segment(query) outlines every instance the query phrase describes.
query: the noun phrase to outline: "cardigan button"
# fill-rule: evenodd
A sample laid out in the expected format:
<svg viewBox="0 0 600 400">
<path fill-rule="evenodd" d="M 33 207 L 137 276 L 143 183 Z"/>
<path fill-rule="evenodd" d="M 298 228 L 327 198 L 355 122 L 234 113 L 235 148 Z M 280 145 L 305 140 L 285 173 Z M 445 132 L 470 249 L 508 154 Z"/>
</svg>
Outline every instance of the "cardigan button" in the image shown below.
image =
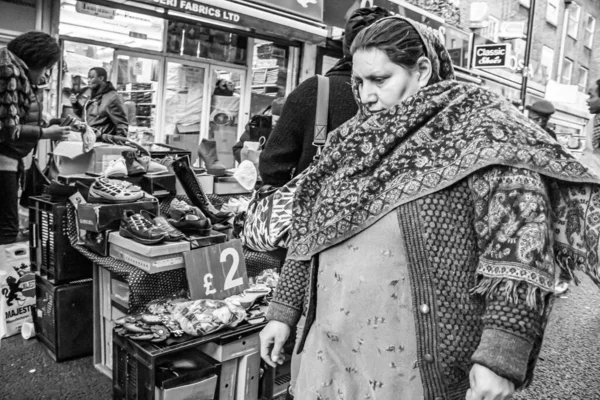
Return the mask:
<svg viewBox="0 0 600 400">
<path fill-rule="evenodd" d="M 430 354 L 426 354 L 424 357 L 424 359 L 426 362 L 430 364 L 434 362 L 434 357 Z"/>
<path fill-rule="evenodd" d="M 419 306 L 419 310 L 422 314 L 426 315 L 429 314 L 430 310 L 430 308 L 427 304 L 423 304 Z"/>
</svg>

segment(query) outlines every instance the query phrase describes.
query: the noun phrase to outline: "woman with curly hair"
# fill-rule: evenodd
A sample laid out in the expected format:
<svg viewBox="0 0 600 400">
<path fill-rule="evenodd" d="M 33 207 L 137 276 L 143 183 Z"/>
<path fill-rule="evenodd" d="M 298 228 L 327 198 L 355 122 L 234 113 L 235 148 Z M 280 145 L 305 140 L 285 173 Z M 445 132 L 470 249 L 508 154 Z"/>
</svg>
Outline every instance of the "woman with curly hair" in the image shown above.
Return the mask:
<svg viewBox="0 0 600 400">
<path fill-rule="evenodd" d="M 36 87 L 46 72 L 60 59 L 60 48 L 56 40 L 46 33 L 32 31 L 21 35 L 9 42 L 7 47 L 0 48 L 0 222 L 0 245 L 14 242 L 18 234 L 18 194 L 19 182 L 23 169 L 23 159 L 34 149 L 40 139 L 60 140 L 68 136 L 70 129 L 66 127 L 55 126 L 43 127 L 41 117 L 42 109 L 36 93 Z"/>
</svg>

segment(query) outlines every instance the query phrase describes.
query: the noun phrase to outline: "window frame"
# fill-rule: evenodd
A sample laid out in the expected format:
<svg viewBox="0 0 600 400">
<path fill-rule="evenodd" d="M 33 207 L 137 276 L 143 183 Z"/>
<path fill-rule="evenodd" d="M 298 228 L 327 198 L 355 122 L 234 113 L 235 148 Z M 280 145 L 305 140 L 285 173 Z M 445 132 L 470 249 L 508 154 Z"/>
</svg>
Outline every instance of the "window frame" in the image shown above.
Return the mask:
<svg viewBox="0 0 600 400">
<path fill-rule="evenodd" d="M 595 30 L 596 20 L 591 14 L 587 13 L 586 14 L 587 18 L 584 28 L 584 44 L 587 48 L 592 49 Z M 591 19 L 592 25 L 590 30 L 589 28 L 589 23 Z"/>
<path fill-rule="evenodd" d="M 569 6 L 568 12 L 567 35 L 576 40 L 577 40 L 579 29 L 579 25 L 581 17 L 581 6 L 574 2 Z M 575 32 L 571 32 L 573 27 Z M 572 11 L 577 10 L 576 14 Z"/>
<path fill-rule="evenodd" d="M 499 31 L 500 19 L 490 15 L 488 17 L 488 26 L 481 30 L 481 36 L 482 36 L 496 43 L 499 41 L 498 35 Z"/>
<path fill-rule="evenodd" d="M 570 85 L 572 79 L 574 62 L 570 59 L 565 57 L 562 61 L 563 65 L 562 72 L 561 71 L 562 74 L 560 78 L 560 82 L 563 84 Z M 568 69 L 569 72 L 568 79 L 565 79 L 565 73 Z M 567 65 L 570 68 L 566 68 Z"/>
<path fill-rule="evenodd" d="M 549 65 L 548 78 L 548 79 L 552 79 L 552 77 L 554 70 L 554 61 L 555 53 L 554 49 L 548 46 L 544 45 L 542 47 L 542 52 L 540 56 L 540 62 L 542 66 L 546 65 L 548 68 Z M 544 54 L 546 49 L 547 49 L 546 53 L 548 54 L 551 52 L 552 56 L 549 64 L 545 65 L 547 64 L 544 62 Z"/>
<path fill-rule="evenodd" d="M 578 82 L 578 90 L 581 92 L 586 93 L 589 77 L 589 69 L 585 67 L 581 66 L 579 67 Z M 583 72 L 585 72 L 585 80 L 582 85 L 581 81 L 582 73 Z"/>
<path fill-rule="evenodd" d="M 551 24 L 557 27 L 558 23 L 558 22 L 559 0 L 548 0 L 547 4 L 546 13 L 546 21 Z"/>
</svg>

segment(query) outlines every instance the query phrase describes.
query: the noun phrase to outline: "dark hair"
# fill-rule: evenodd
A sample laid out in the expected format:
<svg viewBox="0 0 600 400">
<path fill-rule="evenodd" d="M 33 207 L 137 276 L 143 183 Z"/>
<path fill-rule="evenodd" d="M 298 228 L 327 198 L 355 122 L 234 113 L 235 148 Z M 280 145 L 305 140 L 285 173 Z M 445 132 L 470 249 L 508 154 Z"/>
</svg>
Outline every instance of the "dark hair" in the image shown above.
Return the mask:
<svg viewBox="0 0 600 400">
<path fill-rule="evenodd" d="M 352 55 L 359 50 L 377 49 L 383 51 L 392 62 L 410 69 L 415 67 L 419 58 L 426 54 L 423 42 L 417 30 L 408 22 L 399 18 L 388 18 L 376 22 L 360 32 L 354 40 L 351 47 L 351 53 Z"/>
<path fill-rule="evenodd" d="M 93 67 L 95 68 L 91 68 L 88 73 L 89 75 L 89 72 L 94 71 L 96 72 L 96 76 L 99 77 L 103 77 L 105 82 L 108 81 L 108 76 L 107 72 L 104 68 L 98 67 Z"/>
<path fill-rule="evenodd" d="M 600 96 L 600 79 L 596 80 L 596 95 L 599 96 Z"/>
<path fill-rule="evenodd" d="M 377 6 L 373 7 L 359 8 L 354 10 L 346 22 L 343 40 L 343 51 L 344 55 L 349 55 L 351 46 L 355 38 L 362 30 L 378 20 L 392 15 L 389 11 L 380 7 Z"/>
<path fill-rule="evenodd" d="M 52 67 L 60 58 L 61 54 L 61 50 L 56 40 L 51 36 L 45 33 L 36 31 L 31 31 L 21 35 L 10 41 L 7 45 L 7 49 L 18 57 L 26 64 L 28 68 L 35 70 Z"/>
</svg>

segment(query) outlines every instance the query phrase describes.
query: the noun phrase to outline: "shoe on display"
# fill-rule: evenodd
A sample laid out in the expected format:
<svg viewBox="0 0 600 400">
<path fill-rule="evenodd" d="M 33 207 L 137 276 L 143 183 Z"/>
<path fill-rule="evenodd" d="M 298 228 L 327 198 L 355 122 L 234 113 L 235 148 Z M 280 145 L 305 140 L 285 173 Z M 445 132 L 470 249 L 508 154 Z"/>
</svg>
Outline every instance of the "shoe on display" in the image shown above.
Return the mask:
<svg viewBox="0 0 600 400">
<path fill-rule="evenodd" d="M 119 233 L 122 237 L 128 238 L 145 245 L 157 244 L 167 239 L 168 233 L 148 219 L 140 214 L 129 210 L 125 210 L 122 215 Z"/>
<path fill-rule="evenodd" d="M 197 150 L 199 156 L 203 161 L 206 169 L 209 174 L 216 176 L 225 176 L 226 167 L 220 163 L 218 158 L 216 140 L 203 139 L 202 140 Z"/>
<path fill-rule="evenodd" d="M 132 192 L 127 190 L 110 180 L 105 178 L 98 178 L 90 187 L 88 195 L 88 201 L 92 203 L 107 203 L 111 204 L 128 203 L 134 202 L 144 197 L 144 191 Z"/>
<path fill-rule="evenodd" d="M 127 176 L 127 169 L 124 157 L 121 157 L 117 159 L 110 162 L 110 163 L 103 172 L 101 176 L 108 178 L 121 178 Z"/>
<path fill-rule="evenodd" d="M 191 206 L 185 202 L 174 198 L 170 204 L 169 213 L 171 217 L 176 220 L 180 220 L 184 215 L 191 214 L 196 216 L 201 219 L 205 219 L 206 217 L 198 207 Z"/>
<path fill-rule="evenodd" d="M 135 185 L 132 183 L 127 181 L 121 180 L 110 179 L 110 182 L 115 185 L 120 187 L 131 192 L 141 192 L 142 190 L 140 186 Z"/>
<path fill-rule="evenodd" d="M 167 219 L 161 216 L 157 216 L 145 210 L 143 210 L 139 213 L 146 218 L 151 221 L 157 226 L 167 233 L 166 241 L 178 241 L 184 239 L 185 235 L 180 231 L 171 225 L 167 220 Z"/>
<path fill-rule="evenodd" d="M 169 172 L 168 167 L 160 163 L 156 160 L 151 159 L 148 155 L 139 157 L 139 161 L 146 169 L 146 173 L 151 174 L 161 174 Z"/>
<path fill-rule="evenodd" d="M 124 158 L 127 171 L 127 175 L 130 176 L 142 175 L 146 173 L 147 169 L 140 161 L 136 151 L 123 151 L 122 154 L 123 158 Z"/>
<path fill-rule="evenodd" d="M 209 219 L 206 218 L 202 219 L 197 216 L 193 214 L 186 214 L 180 219 L 176 220 L 172 218 L 167 220 L 172 226 L 181 231 L 188 234 L 194 234 L 200 236 L 210 236 L 212 226 Z"/>
</svg>

